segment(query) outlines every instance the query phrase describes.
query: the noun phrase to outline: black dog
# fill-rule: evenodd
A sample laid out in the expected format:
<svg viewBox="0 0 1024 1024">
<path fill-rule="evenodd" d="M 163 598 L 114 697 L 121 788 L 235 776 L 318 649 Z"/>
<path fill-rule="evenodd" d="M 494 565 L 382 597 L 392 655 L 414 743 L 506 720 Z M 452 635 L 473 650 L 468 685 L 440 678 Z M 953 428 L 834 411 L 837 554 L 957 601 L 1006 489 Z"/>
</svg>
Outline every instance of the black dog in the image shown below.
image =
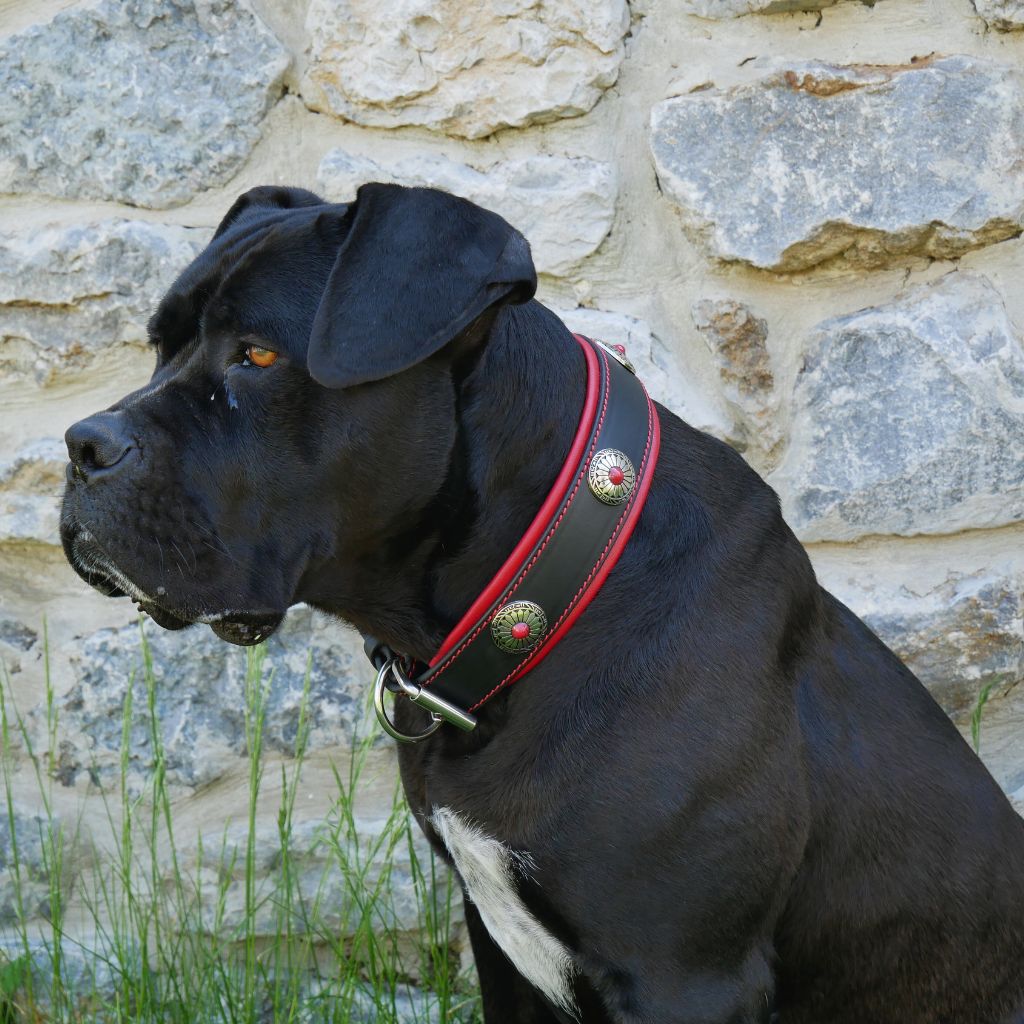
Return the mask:
<svg viewBox="0 0 1024 1024">
<path fill-rule="evenodd" d="M 595 599 L 541 664 L 489 702 L 469 734 L 445 725 L 424 743 L 402 748 L 402 780 L 419 823 L 457 866 L 472 896 L 465 906 L 489 1024 L 576 1020 L 638 1024 L 736 1024 L 776 1018 L 785 1024 L 1009 1024 L 1024 1021 L 1024 823 L 920 683 L 852 613 L 820 588 L 770 489 L 729 448 L 661 409 L 661 457 L 636 531 Z M 566 457 L 583 401 L 583 351 L 556 317 L 531 299 L 536 279 L 525 240 L 496 215 L 432 190 L 366 185 L 352 205 L 329 205 L 305 190 L 257 188 L 238 199 L 207 249 L 178 279 L 150 323 L 158 364 L 150 385 L 71 428 L 62 533 L 68 558 L 87 582 L 113 596 L 129 594 L 168 629 L 205 621 L 225 640 L 251 644 L 272 632 L 291 603 L 305 600 L 425 663 L 527 529 Z M 398 702 L 398 728 L 417 733 L 429 719 L 408 701 Z"/>
</svg>

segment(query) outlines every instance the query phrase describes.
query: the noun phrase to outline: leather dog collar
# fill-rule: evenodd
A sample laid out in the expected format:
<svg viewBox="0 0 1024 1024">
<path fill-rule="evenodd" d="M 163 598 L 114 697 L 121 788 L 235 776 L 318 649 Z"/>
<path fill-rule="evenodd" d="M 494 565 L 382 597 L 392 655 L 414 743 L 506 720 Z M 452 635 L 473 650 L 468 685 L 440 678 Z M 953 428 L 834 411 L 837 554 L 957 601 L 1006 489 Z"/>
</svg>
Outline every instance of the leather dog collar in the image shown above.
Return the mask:
<svg viewBox="0 0 1024 1024">
<path fill-rule="evenodd" d="M 375 693 L 375 707 L 384 730 L 403 742 L 427 738 L 445 721 L 469 731 L 477 724 L 472 714 L 505 687 L 518 680 L 546 657 L 593 599 L 624 549 L 643 508 L 658 456 L 660 432 L 656 408 L 625 357 L 609 345 L 574 334 L 584 354 L 587 368 L 586 395 L 580 421 L 567 457 L 553 487 L 523 537 L 426 666 L 415 665 L 372 638 L 366 638 L 365 651 L 378 672 Z M 432 714 L 433 722 L 426 731 L 413 737 L 398 731 L 388 719 L 384 703 L 384 689 L 403 694 Z"/>
</svg>

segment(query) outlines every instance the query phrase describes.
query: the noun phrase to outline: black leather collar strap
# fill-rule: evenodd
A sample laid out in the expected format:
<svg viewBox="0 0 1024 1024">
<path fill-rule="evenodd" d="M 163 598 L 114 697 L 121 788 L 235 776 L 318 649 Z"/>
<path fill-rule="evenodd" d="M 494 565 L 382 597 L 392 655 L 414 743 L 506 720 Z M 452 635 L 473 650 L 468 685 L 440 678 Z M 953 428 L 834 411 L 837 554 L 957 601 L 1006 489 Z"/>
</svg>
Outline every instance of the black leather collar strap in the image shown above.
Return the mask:
<svg viewBox="0 0 1024 1024">
<path fill-rule="evenodd" d="M 552 650 L 596 594 L 627 543 L 643 508 L 657 460 L 660 434 L 656 408 L 625 358 L 610 346 L 576 335 L 588 365 L 584 409 L 569 455 L 551 491 L 523 538 L 426 667 L 409 676 L 401 670 L 401 689 L 417 703 L 464 728 L 472 728 L 473 718 L 446 715 L 445 705 L 473 713 L 498 692 L 526 674 Z M 389 656 L 400 664 L 392 653 L 368 639 L 366 652 L 379 670 Z"/>
</svg>

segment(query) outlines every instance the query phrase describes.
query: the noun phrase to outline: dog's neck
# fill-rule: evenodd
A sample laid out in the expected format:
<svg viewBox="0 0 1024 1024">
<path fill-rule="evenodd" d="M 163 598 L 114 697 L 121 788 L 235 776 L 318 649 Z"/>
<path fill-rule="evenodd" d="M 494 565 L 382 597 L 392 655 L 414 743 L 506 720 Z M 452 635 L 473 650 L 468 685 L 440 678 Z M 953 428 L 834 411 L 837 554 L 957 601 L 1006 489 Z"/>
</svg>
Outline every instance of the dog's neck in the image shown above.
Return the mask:
<svg viewBox="0 0 1024 1024">
<path fill-rule="evenodd" d="M 472 498 L 475 514 L 463 527 L 462 545 L 446 558 L 442 552 L 432 567 L 435 610 L 449 629 L 479 593 L 523 535 L 551 487 L 567 456 L 583 405 L 586 386 L 586 366 L 576 341 L 554 314 L 536 302 L 524 305 L 503 308 L 494 325 L 483 354 L 460 388 L 460 442 L 463 446 L 466 471 L 465 490 Z"/>
<path fill-rule="evenodd" d="M 458 430 L 446 480 L 424 516 L 393 542 L 384 561 L 390 561 L 396 546 L 402 548 L 402 572 L 377 573 L 373 552 L 358 572 L 356 607 L 332 608 L 363 632 L 374 635 L 395 649 L 427 661 L 516 545 L 550 489 L 569 450 L 583 404 L 586 375 L 584 360 L 571 334 L 552 312 L 532 301 L 524 305 L 504 307 L 482 325 L 487 338 L 468 346 L 452 370 Z"/>
</svg>

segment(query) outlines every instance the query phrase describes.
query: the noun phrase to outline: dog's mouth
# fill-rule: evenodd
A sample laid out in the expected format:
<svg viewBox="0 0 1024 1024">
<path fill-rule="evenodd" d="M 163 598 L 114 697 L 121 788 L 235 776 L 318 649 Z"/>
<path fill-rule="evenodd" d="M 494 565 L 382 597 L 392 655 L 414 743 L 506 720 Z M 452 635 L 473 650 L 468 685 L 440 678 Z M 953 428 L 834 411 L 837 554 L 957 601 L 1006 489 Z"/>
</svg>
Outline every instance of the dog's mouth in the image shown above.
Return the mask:
<svg viewBox="0 0 1024 1024">
<path fill-rule="evenodd" d="M 173 630 L 179 630 L 196 623 L 195 621 L 182 618 L 152 601 L 135 601 L 136 605 L 140 611 L 145 613 L 164 629 Z"/>
<path fill-rule="evenodd" d="M 171 609 L 161 600 L 163 587 L 157 587 L 158 597 L 151 596 L 134 583 L 107 555 L 88 531 L 80 528 L 76 531 L 62 531 L 65 550 L 69 561 L 79 576 L 100 593 L 109 597 L 130 597 L 138 608 L 165 630 L 179 630 L 198 624 L 206 624 L 221 640 L 241 646 L 252 646 L 265 640 L 276 631 L 284 617 L 283 613 L 272 611 L 232 610 L 212 613 L 198 612 L 194 614 L 178 609 Z"/>
<path fill-rule="evenodd" d="M 257 644 L 265 640 L 276 631 L 284 617 L 282 613 L 249 613 L 231 612 L 207 622 L 213 632 L 221 639 L 240 646 L 249 646 Z"/>
<path fill-rule="evenodd" d="M 240 646 L 253 646 L 269 638 L 277 629 L 284 617 L 282 613 L 237 611 L 216 613 L 212 615 L 199 615 L 194 618 L 184 618 L 153 601 L 136 601 L 137 607 L 148 615 L 160 626 L 169 630 L 179 630 L 192 625 L 206 624 L 217 637 L 227 642 Z"/>
</svg>

